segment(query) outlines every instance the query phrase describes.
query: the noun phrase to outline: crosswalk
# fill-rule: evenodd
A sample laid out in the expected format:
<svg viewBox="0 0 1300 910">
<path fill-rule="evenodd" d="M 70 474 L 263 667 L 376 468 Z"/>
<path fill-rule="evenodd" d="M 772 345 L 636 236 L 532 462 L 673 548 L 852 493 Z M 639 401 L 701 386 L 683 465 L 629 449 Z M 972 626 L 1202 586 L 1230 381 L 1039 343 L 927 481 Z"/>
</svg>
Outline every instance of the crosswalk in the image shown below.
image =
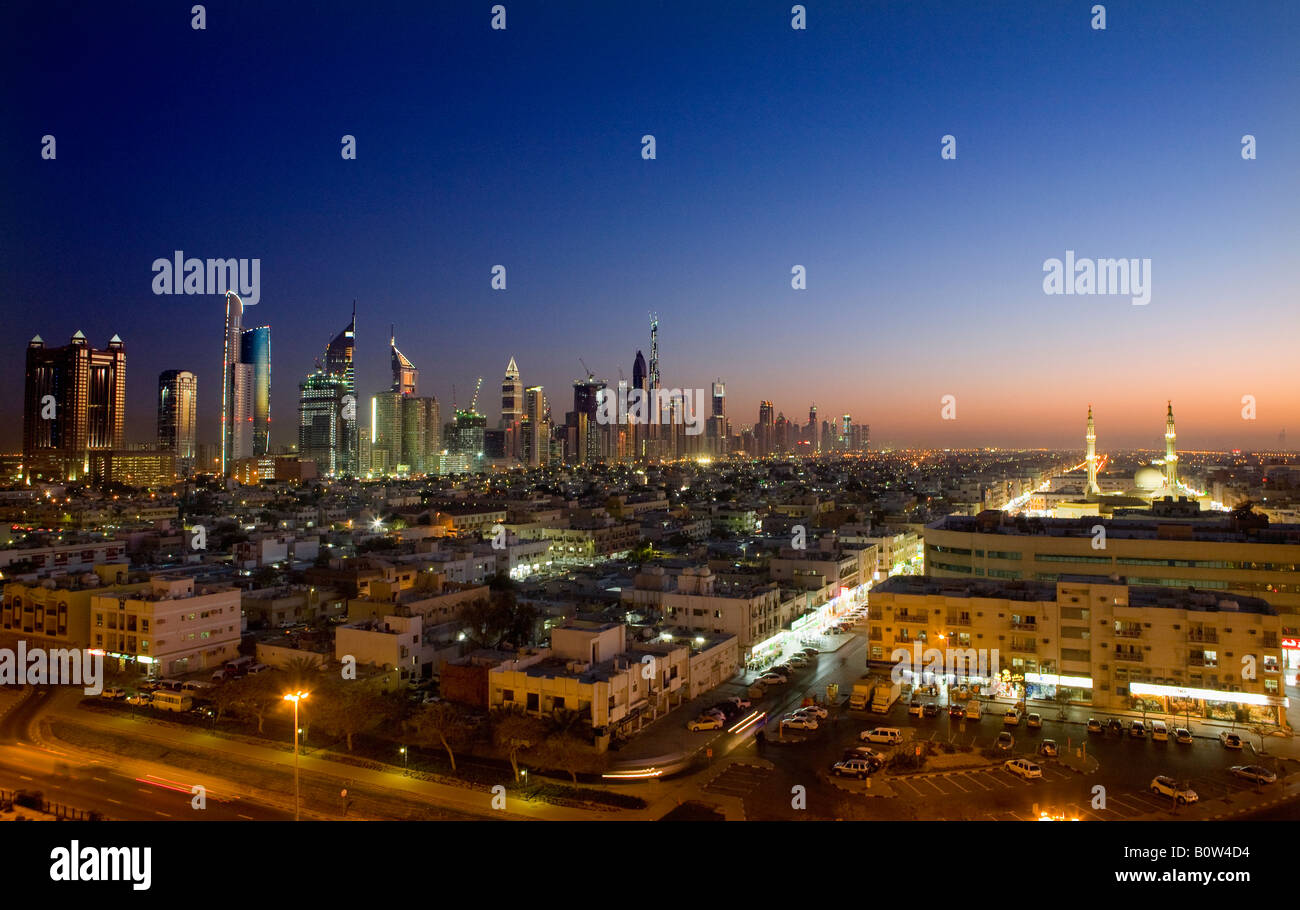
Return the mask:
<svg viewBox="0 0 1300 910">
<path fill-rule="evenodd" d="M 703 787 L 705 791 L 744 798 L 761 786 L 770 778 L 772 772 L 765 768 L 739 763 L 732 763 L 720 774 Z"/>
<path fill-rule="evenodd" d="M 919 798 L 933 798 L 937 796 L 958 796 L 1018 788 L 1033 785 L 1035 781 L 1026 781 L 997 766 L 998 767 L 951 772 L 940 775 L 890 778 L 890 784 L 903 795 Z M 1049 781 L 1069 779 L 1075 777 L 1074 772 L 1049 764 L 1041 766 L 1043 770 L 1043 780 Z"/>
</svg>

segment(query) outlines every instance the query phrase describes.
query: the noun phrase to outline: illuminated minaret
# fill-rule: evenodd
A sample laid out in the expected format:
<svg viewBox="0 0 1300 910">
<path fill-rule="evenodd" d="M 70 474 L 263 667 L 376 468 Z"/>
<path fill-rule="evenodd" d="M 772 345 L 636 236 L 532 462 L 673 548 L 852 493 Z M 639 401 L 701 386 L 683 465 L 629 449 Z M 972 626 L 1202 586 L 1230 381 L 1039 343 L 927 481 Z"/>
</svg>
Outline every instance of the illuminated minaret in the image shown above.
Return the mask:
<svg viewBox="0 0 1300 910">
<path fill-rule="evenodd" d="M 1087 423 L 1086 446 L 1086 459 L 1088 475 L 1087 490 L 1087 495 L 1099 495 L 1100 491 L 1096 481 L 1097 469 L 1097 458 L 1095 448 L 1095 425 L 1091 405 L 1089 405 Z"/>
<path fill-rule="evenodd" d="M 1166 431 L 1165 435 L 1166 445 L 1165 468 L 1167 486 L 1171 492 L 1177 488 L 1177 470 L 1176 437 L 1174 417 L 1172 411 L 1172 402 L 1169 400 L 1166 422 Z"/>
</svg>

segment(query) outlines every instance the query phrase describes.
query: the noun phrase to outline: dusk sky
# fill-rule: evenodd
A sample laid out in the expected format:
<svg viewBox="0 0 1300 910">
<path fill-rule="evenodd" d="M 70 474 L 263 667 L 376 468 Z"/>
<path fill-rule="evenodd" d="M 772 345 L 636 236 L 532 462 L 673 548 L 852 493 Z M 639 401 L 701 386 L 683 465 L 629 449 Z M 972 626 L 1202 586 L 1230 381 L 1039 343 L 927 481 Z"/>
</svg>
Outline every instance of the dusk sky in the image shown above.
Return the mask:
<svg viewBox="0 0 1300 910">
<path fill-rule="evenodd" d="M 1087 403 L 1095 407 L 1099 448 L 1161 445 L 1165 400 L 1173 398 L 1181 448 L 1275 447 L 1280 430 L 1299 440 L 1300 8 L 1291 3 L 1107 2 L 1107 30 L 1090 28 L 1092 3 L 807 2 L 808 30 L 791 30 L 790 2 L 546 3 L 506 0 L 508 29 L 494 32 L 484 3 L 313 3 L 290 14 L 255 2 L 208 2 L 206 31 L 191 29 L 190 3 L 11 3 L 0 18 L 10 39 L 2 63 L 0 276 L 7 351 L 0 360 L 0 449 L 20 449 L 24 346 L 34 334 L 61 345 L 79 328 L 99 348 L 116 332 L 127 344 L 128 440 L 152 439 L 157 373 L 190 368 L 199 376 L 200 442 L 217 441 L 224 308 L 219 296 L 154 296 L 151 263 L 161 256 L 261 259 L 261 299 L 245 322 L 272 326 L 273 443 L 296 442 L 298 383 L 358 302 L 358 394 L 387 388 L 389 323 L 420 372 L 420 393 L 465 406 L 481 374 L 480 408 L 496 423 L 502 370 L 514 355 L 527 385 L 546 385 L 557 420 L 570 408 L 580 358 L 612 384 L 649 345 L 648 312 L 658 311 L 663 385 L 700 388 L 723 377 L 733 429 L 755 422 L 761 397 L 801 424 L 814 400 L 823 418 L 845 413 L 871 426 L 871 444 L 1081 446 Z M 1128 296 L 1047 296 L 1042 263 L 1069 250 L 1079 257 L 1151 259 L 1151 303 L 1135 307 Z M 957 396 L 957 421 L 939 420 L 942 395 Z M 490 289 L 493 265 L 507 266 L 508 290 Z M 342 135 L 356 136 L 357 161 L 340 158 Z M 793 265 L 807 267 L 807 291 L 790 288 Z M 1242 135 L 1256 136 L 1258 160 L 1242 160 Z M 1242 395 L 1256 396 L 1258 420 L 1242 420 Z M 943 135 L 956 136 L 957 160 L 940 159 Z M 641 136 L 655 135 L 657 159 L 642 160 Z M 56 136 L 57 159 L 41 160 L 43 135 Z"/>
</svg>

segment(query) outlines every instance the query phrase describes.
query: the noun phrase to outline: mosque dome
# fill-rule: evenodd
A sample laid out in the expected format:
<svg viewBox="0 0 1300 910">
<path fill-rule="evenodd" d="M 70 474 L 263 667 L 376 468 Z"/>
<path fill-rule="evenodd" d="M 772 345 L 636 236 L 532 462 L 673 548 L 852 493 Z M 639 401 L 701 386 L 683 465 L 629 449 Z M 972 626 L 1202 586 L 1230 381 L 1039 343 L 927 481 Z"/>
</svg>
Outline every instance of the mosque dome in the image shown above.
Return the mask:
<svg viewBox="0 0 1300 910">
<path fill-rule="evenodd" d="M 1134 477 L 1134 484 L 1137 489 L 1148 492 L 1153 492 L 1161 488 L 1165 482 L 1164 472 L 1155 467 L 1147 466 L 1138 470 Z"/>
</svg>

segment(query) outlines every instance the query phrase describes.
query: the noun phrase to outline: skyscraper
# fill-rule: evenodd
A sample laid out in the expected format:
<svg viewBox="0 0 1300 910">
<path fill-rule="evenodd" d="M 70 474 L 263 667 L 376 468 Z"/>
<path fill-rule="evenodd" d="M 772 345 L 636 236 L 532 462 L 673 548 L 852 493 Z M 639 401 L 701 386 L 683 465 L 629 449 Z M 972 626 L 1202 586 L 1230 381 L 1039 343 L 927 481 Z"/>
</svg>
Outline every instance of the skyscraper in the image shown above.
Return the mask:
<svg viewBox="0 0 1300 910">
<path fill-rule="evenodd" d="M 505 373 L 502 385 L 502 400 L 499 427 L 505 429 L 522 417 L 524 411 L 523 404 L 523 386 L 515 359 L 511 357 Z"/>
<path fill-rule="evenodd" d="M 394 331 L 390 336 L 392 383 L 390 390 L 406 397 L 415 396 L 418 380 L 418 369 L 396 348 Z"/>
<path fill-rule="evenodd" d="M 325 351 L 324 372 L 343 381 L 344 390 L 341 433 L 338 453 L 336 458 L 337 474 L 358 474 L 358 424 L 354 360 L 355 350 L 355 304 L 354 300 L 351 322 L 331 340 Z"/>
<path fill-rule="evenodd" d="M 634 359 L 632 374 L 632 391 L 639 390 L 644 401 L 643 408 L 648 409 L 648 402 L 645 397 L 648 393 L 648 373 L 647 364 L 642 351 L 638 350 Z M 648 445 L 649 434 L 644 422 L 633 423 L 630 428 L 631 435 L 632 458 L 637 459 L 645 458 L 649 454 Z"/>
<path fill-rule="evenodd" d="M 27 347 L 24 401 L 23 445 L 23 471 L 25 480 L 79 480 L 90 474 L 90 453 L 94 450 L 122 448 L 124 437 L 125 397 L 125 349 L 120 337 L 113 335 L 106 350 L 92 350 L 82 332 L 77 331 L 67 346 L 49 349 L 38 334 Z"/>
<path fill-rule="evenodd" d="M 525 389 L 525 412 L 522 424 L 522 458 L 531 467 L 548 464 L 550 440 L 549 411 L 542 386 L 534 386 Z"/>
<path fill-rule="evenodd" d="M 256 457 L 265 456 L 270 450 L 269 436 L 270 432 L 271 348 L 270 328 L 265 326 L 242 330 L 240 362 L 251 366 L 251 433 L 252 455 Z"/>
<path fill-rule="evenodd" d="M 196 456 L 197 416 L 197 379 L 193 372 L 186 370 L 169 370 L 159 374 L 157 409 L 157 438 L 158 448 L 176 453 L 179 468 L 185 476 L 192 472 Z"/>
<path fill-rule="evenodd" d="M 817 409 L 815 403 L 810 405 L 809 416 L 808 422 L 805 429 L 805 435 L 811 450 L 816 453 L 820 453 L 821 449 L 821 442 L 818 425 L 817 416 Z"/>
<path fill-rule="evenodd" d="M 221 430 L 222 447 L 221 458 L 222 476 L 231 476 L 236 461 L 254 455 L 254 362 L 244 360 L 243 324 L 243 302 L 233 291 L 227 291 L 226 298 L 225 333 L 223 350 Z M 267 406 L 266 419 L 269 429 L 269 328 L 266 333 L 264 370 Z M 258 340 L 250 340 L 251 353 L 260 355 Z"/>
<path fill-rule="evenodd" d="M 774 432 L 775 416 L 773 404 L 770 400 L 762 400 L 760 404 L 758 421 L 754 429 L 755 443 L 758 456 L 771 454 L 775 445 Z"/>
<path fill-rule="evenodd" d="M 302 459 L 315 461 L 319 475 L 335 475 L 343 473 L 344 447 L 346 436 L 345 407 L 346 381 L 319 368 L 300 383 L 299 418 L 299 455 Z"/>
</svg>

